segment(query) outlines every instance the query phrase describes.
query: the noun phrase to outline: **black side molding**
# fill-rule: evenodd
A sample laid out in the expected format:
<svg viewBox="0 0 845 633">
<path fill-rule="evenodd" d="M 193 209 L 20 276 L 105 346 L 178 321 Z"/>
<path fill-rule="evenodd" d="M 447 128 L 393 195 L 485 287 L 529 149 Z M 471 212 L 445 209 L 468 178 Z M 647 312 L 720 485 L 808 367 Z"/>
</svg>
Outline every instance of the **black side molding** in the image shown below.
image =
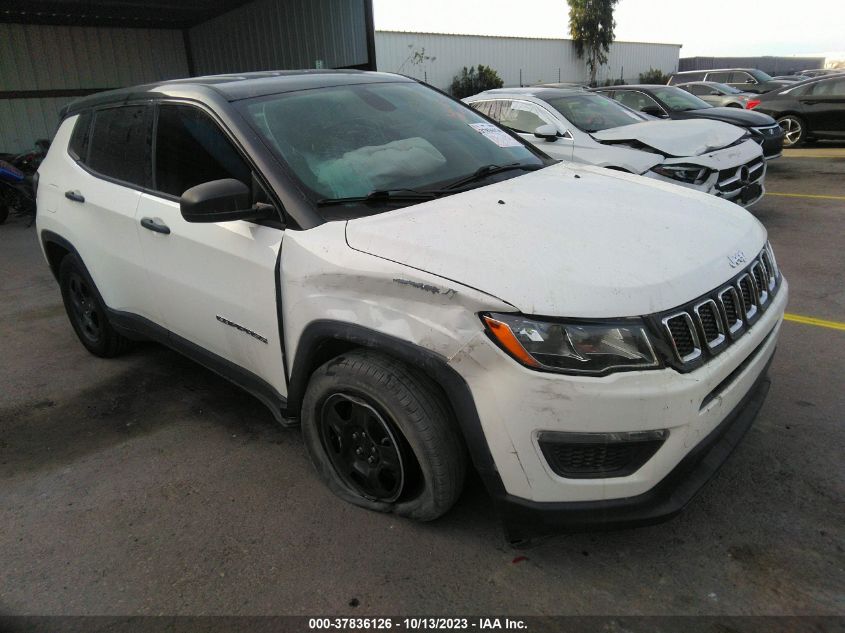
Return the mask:
<svg viewBox="0 0 845 633">
<path fill-rule="evenodd" d="M 271 385 L 253 373 L 213 353 L 145 318 L 131 313 L 108 309 L 109 321 L 118 332 L 132 339 L 149 339 L 169 347 L 232 382 L 257 398 L 268 407 L 276 420 L 285 425 L 291 424 L 282 413 L 287 409 L 286 399 Z"/>
</svg>

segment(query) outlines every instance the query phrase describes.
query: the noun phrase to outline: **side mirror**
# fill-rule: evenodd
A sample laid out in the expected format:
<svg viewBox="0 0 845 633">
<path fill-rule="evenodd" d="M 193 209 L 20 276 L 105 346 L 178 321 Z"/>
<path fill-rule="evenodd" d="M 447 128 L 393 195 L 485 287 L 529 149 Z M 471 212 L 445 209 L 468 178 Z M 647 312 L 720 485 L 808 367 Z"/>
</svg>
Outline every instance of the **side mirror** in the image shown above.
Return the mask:
<svg viewBox="0 0 845 633">
<path fill-rule="evenodd" d="M 745 82 L 747 84 L 755 84 L 758 82 L 753 78 L 749 77 Z"/>
<path fill-rule="evenodd" d="M 666 115 L 662 109 L 658 106 L 654 105 L 648 105 L 641 108 L 640 109 L 641 112 L 648 115 L 658 117 L 665 117 Z"/>
<path fill-rule="evenodd" d="M 561 136 L 555 126 L 550 124 L 545 124 L 536 128 L 534 135 L 535 137 L 544 139 L 548 142 L 554 142 Z"/>
<path fill-rule="evenodd" d="M 254 220 L 272 217 L 274 209 L 271 205 L 259 203 L 252 205 L 250 189 L 243 183 L 234 179 L 222 179 L 199 184 L 185 191 L 180 198 L 180 208 L 182 216 L 187 222 L 198 223 L 209 223 L 239 220 Z"/>
</svg>

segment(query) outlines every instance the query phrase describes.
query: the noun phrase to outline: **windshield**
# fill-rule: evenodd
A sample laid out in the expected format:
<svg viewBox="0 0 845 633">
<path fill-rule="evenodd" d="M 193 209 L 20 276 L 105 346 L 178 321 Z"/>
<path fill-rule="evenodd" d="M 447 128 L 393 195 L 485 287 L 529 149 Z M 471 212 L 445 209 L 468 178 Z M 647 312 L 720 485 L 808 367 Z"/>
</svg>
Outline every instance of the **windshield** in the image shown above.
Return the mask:
<svg viewBox="0 0 845 633">
<path fill-rule="evenodd" d="M 676 112 L 709 108 L 712 106 L 698 97 L 687 92 L 679 88 L 670 86 L 649 88 L 649 91 L 667 107 L 671 110 Z"/>
<path fill-rule="evenodd" d="M 318 201 L 364 196 L 377 191 L 416 190 L 424 191 L 469 175 L 486 166 L 520 164 L 540 166 L 545 163 L 521 142 L 497 126 L 486 121 L 469 108 L 419 83 L 397 82 L 393 83 L 372 83 L 305 90 L 249 100 L 241 107 L 250 123 L 261 135 L 268 145 Z M 519 176 L 524 171 L 507 171 L 507 177 Z"/>
<path fill-rule="evenodd" d="M 541 97 L 575 126 L 582 131 L 590 133 L 642 122 L 646 119 L 619 104 L 615 101 L 607 97 L 595 94 L 578 94 L 559 97 Z"/>
<path fill-rule="evenodd" d="M 740 94 L 742 91 L 729 85 L 715 82 L 708 85 L 710 85 L 724 94 Z"/>
<path fill-rule="evenodd" d="M 770 81 L 774 78 L 763 71 L 755 69 L 747 71 L 759 82 L 765 82 Z"/>
</svg>

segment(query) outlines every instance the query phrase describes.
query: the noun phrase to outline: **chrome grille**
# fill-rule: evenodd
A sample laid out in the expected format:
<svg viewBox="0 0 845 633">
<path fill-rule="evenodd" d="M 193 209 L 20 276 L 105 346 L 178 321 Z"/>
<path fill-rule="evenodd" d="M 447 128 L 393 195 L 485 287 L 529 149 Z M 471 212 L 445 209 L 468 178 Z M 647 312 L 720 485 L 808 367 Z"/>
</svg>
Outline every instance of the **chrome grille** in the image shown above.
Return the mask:
<svg viewBox="0 0 845 633">
<path fill-rule="evenodd" d="M 701 349 L 696 330 L 691 317 L 687 312 L 681 312 L 664 318 L 662 322 L 665 329 L 668 334 L 676 355 L 683 362 L 689 362 L 698 358 L 701 354 Z"/>
<path fill-rule="evenodd" d="M 745 184 L 756 181 L 763 176 L 765 169 L 765 161 L 761 156 L 745 164 L 719 171 L 717 186 L 718 190 L 722 193 L 732 193 L 742 188 Z M 747 177 L 743 178 L 743 171 L 747 168 Z"/>
<path fill-rule="evenodd" d="M 760 259 L 751 266 L 751 273 L 755 282 L 757 294 L 758 304 L 762 306 L 766 304 L 769 298 L 768 289 L 768 276 Z"/>
<path fill-rule="evenodd" d="M 736 288 L 728 287 L 719 292 L 718 296 L 718 300 L 721 307 L 722 315 L 725 320 L 728 332 L 732 336 L 736 334 L 744 325 L 742 308 Z"/>
<path fill-rule="evenodd" d="M 698 365 L 697 361 L 705 351 L 710 355 L 717 354 L 732 341 L 738 339 L 768 305 L 778 288 L 779 275 L 771 246 L 767 245 L 757 256 L 732 282 L 713 291 L 692 304 L 666 313 L 659 320 L 665 337 L 671 348 L 672 356 L 683 366 L 690 365 L 690 369 Z"/>
<path fill-rule="evenodd" d="M 746 273 L 739 278 L 737 285 L 742 301 L 744 313 L 749 322 L 756 316 L 758 310 L 757 305 L 757 294 L 754 281 L 750 274 Z"/>
<path fill-rule="evenodd" d="M 694 312 L 697 318 L 697 322 L 703 335 L 703 339 L 706 345 L 712 350 L 722 344 L 725 340 L 725 330 L 722 324 L 722 319 L 716 304 L 712 299 L 708 299 L 694 306 Z"/>
</svg>

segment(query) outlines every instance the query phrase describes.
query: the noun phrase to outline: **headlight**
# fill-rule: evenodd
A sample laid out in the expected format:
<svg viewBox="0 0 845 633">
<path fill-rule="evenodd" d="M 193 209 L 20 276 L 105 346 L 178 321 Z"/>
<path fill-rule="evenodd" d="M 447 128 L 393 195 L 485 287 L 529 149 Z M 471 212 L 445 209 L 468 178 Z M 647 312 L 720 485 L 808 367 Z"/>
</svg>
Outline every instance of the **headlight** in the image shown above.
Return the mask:
<svg viewBox="0 0 845 633">
<path fill-rule="evenodd" d="M 619 370 L 657 368 L 659 364 L 642 321 L 636 320 L 614 323 L 570 323 L 532 318 L 513 314 L 494 313 L 480 315 L 491 338 L 508 353 L 524 365 L 531 368 L 566 373 L 600 375 Z"/>
<path fill-rule="evenodd" d="M 694 165 L 682 164 L 675 165 L 661 164 L 652 168 L 652 171 L 663 176 L 689 183 L 698 184 L 704 181 L 707 177 L 710 170 L 704 167 Z"/>
</svg>

